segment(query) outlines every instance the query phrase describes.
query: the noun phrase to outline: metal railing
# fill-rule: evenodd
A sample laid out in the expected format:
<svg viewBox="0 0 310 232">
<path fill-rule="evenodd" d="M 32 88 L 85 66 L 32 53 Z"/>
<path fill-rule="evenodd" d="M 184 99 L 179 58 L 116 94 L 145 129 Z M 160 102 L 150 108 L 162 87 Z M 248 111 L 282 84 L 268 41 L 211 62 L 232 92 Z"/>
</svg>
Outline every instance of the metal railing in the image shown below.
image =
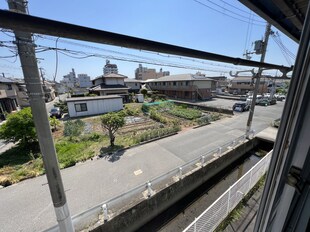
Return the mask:
<svg viewBox="0 0 310 232">
<path fill-rule="evenodd" d="M 266 172 L 268 168 L 271 159 L 272 151 L 271 151 L 255 165 L 226 191 L 211 205 L 198 217 L 182 232 L 187 232 L 214 231 L 219 225 L 238 204 L 244 197 L 254 186 Z"/>
<path fill-rule="evenodd" d="M 115 197 L 105 201 L 98 205 L 86 211 L 72 217 L 74 226 L 76 230 L 82 230 L 86 225 L 90 225 L 98 222 L 99 221 L 106 221 L 110 219 L 108 215 L 116 215 L 123 210 L 124 206 L 132 205 L 136 204 L 145 199 L 152 196 L 157 192 L 165 188 L 171 184 L 182 179 L 186 174 L 203 167 L 207 163 L 212 161 L 210 160 L 216 159 L 226 152 L 243 143 L 246 141 L 246 135 L 243 135 L 218 147 L 202 155 L 197 154 L 196 158 L 179 167 L 173 169 L 161 175 L 135 187 L 134 188 L 119 195 Z M 58 226 L 55 226 L 45 231 L 58 231 Z M 253 138 L 255 131 L 252 131 Z"/>
</svg>

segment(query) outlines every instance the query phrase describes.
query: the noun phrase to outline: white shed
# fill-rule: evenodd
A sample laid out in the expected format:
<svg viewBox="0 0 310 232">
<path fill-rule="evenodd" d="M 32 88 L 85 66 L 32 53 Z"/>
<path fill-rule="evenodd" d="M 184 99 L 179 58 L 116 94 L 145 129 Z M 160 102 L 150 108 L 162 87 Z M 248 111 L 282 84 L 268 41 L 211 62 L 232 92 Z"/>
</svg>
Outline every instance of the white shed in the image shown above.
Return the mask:
<svg viewBox="0 0 310 232">
<path fill-rule="evenodd" d="M 121 96 L 117 95 L 106 95 L 108 96 L 88 97 L 82 97 L 70 98 L 66 99 L 68 108 L 69 116 L 72 117 L 88 116 L 101 114 L 116 111 L 122 110 L 123 108 L 123 101 Z"/>
</svg>

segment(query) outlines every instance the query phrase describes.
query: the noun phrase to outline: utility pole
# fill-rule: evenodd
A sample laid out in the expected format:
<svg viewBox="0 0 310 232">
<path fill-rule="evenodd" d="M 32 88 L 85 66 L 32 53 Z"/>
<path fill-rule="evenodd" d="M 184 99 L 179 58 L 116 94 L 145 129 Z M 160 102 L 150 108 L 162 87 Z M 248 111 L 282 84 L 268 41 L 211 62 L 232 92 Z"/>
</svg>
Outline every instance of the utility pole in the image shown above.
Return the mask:
<svg viewBox="0 0 310 232">
<path fill-rule="evenodd" d="M 39 67 L 40 73 L 42 80 L 43 85 L 45 85 L 45 80 L 44 75 L 42 71 L 43 68 L 41 66 L 40 69 Z"/>
<path fill-rule="evenodd" d="M 60 172 L 53 139 L 52 136 L 45 104 L 44 95 L 41 83 L 37 62 L 35 55 L 35 46 L 33 42 L 31 33 L 28 32 L 14 31 L 19 55 L 28 94 L 34 122 L 38 138 L 49 187 L 60 231 L 67 232 L 73 232 L 74 230 L 65 194 L 62 180 Z M 19 13 L 27 14 L 26 1 L 22 0 L 8 0 L 9 10 Z"/>
<path fill-rule="evenodd" d="M 256 80 L 255 83 L 255 87 L 251 104 L 251 106 L 247 123 L 246 130 L 246 135 L 248 139 L 249 134 L 251 129 L 254 112 L 256 101 L 257 95 L 259 88 L 261 76 L 263 70 L 264 69 L 260 67 L 258 70 L 257 74 L 255 76 Z M 264 39 L 262 47 L 262 52 L 260 62 L 263 63 L 265 59 L 265 56 L 270 33 L 271 31 L 271 24 L 269 23 L 267 23 L 265 32 Z"/>
</svg>

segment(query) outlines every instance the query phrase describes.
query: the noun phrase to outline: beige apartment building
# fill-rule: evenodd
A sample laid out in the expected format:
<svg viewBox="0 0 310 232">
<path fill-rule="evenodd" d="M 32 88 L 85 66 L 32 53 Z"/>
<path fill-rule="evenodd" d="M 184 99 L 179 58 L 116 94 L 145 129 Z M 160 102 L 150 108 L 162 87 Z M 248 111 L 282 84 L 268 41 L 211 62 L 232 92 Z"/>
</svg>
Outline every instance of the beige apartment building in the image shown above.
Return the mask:
<svg viewBox="0 0 310 232">
<path fill-rule="evenodd" d="M 135 79 L 138 80 L 142 80 L 157 79 L 164 76 L 169 76 L 170 74 L 170 72 L 168 71 L 164 71 L 163 72 L 162 67 L 159 72 L 156 72 L 156 69 L 150 69 L 146 67 L 143 67 L 140 63 L 139 66 L 135 71 Z"/>
<path fill-rule="evenodd" d="M 156 91 L 161 94 L 165 94 L 168 97 L 172 99 L 184 99 L 194 101 L 212 99 L 212 91 L 214 91 L 216 87 L 216 81 L 213 80 L 204 76 L 191 74 L 181 74 L 179 75 L 174 75 L 161 77 L 157 79 L 151 80 L 145 82 L 150 88 L 152 91 Z"/>
<path fill-rule="evenodd" d="M 231 80 L 231 84 L 228 89 L 229 93 L 234 94 L 240 94 L 242 95 L 254 90 L 254 86 L 255 80 L 253 80 L 252 76 L 239 76 L 241 77 L 236 77 Z M 268 85 L 269 81 L 268 78 L 261 78 L 260 81 L 258 93 L 262 94 L 268 92 Z"/>
</svg>

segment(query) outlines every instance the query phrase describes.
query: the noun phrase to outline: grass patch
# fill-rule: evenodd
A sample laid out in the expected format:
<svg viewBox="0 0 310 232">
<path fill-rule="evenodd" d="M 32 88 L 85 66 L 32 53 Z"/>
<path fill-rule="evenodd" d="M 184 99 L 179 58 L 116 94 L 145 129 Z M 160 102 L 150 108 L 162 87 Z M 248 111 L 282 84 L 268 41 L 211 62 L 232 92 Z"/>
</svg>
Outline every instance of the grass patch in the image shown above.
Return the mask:
<svg viewBox="0 0 310 232">
<path fill-rule="evenodd" d="M 172 109 L 167 111 L 167 113 L 171 114 L 175 116 L 189 120 L 191 120 L 199 118 L 202 116 L 202 112 L 196 109 L 187 108 L 179 107 L 176 106 Z"/>
</svg>

